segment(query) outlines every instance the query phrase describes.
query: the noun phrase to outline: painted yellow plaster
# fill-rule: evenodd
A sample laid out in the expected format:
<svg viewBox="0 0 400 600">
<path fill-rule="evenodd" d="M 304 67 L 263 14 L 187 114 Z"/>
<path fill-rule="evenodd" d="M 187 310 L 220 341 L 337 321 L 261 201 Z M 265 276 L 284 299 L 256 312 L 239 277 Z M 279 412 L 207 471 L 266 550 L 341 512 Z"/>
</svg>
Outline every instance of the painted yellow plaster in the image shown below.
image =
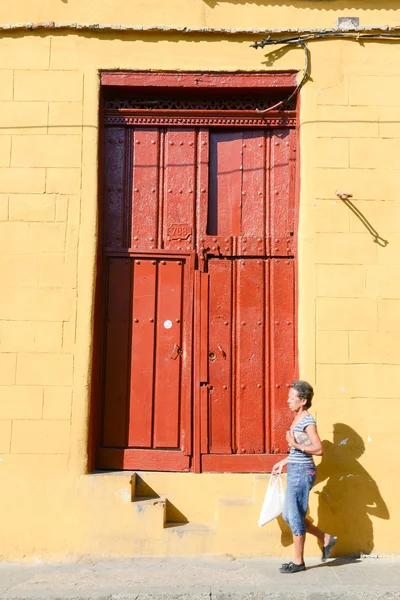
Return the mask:
<svg viewBox="0 0 400 600">
<path fill-rule="evenodd" d="M 152 500 L 139 499 L 143 485 L 132 473 L 88 474 L 88 431 L 94 295 L 96 274 L 99 75 L 101 69 L 254 71 L 304 69 L 302 49 L 251 49 L 252 35 L 210 36 L 199 34 L 131 34 L 29 32 L 22 34 L 3 34 L 0 40 L 0 240 L 0 355 L 0 446 L 1 514 L 1 555 L 6 559 L 71 558 L 85 554 L 120 555 L 224 552 L 240 556 L 286 555 L 291 552 L 290 537 L 281 520 L 258 529 L 257 520 L 267 480 L 263 475 L 143 473 L 139 476 L 154 491 Z M 300 140 L 301 172 L 299 239 L 299 352 L 300 375 L 317 386 L 313 411 L 326 447 L 319 481 L 311 494 L 310 513 L 314 520 L 341 537 L 338 553 L 354 552 L 356 540 L 365 552 L 399 553 L 399 453 L 393 451 L 398 435 L 400 362 L 398 356 L 400 328 L 399 89 L 400 45 L 334 40 L 311 43 L 311 78 L 301 92 Z M 5 2 L 0 11 L 1 23 L 45 20 L 111 23 L 185 25 L 200 27 L 329 27 L 349 13 L 348 2 L 268 1 L 251 2 L 200 0 L 167 2 L 117 1 L 25 2 Z M 351 16 L 359 16 L 362 24 L 398 24 L 397 2 L 360 2 L 352 2 Z M 335 195 L 337 189 L 349 192 L 362 215 L 388 245 L 379 245 L 363 223 Z M 308 542 L 307 554 L 318 554 L 316 542 Z M 171 528 L 168 524 L 177 520 L 189 523 Z"/>
<path fill-rule="evenodd" d="M 350 4 L 344 0 L 273 0 L 250 0 L 246 3 L 242 0 L 171 0 L 167 3 L 161 3 L 157 0 L 110 0 L 100 3 L 96 0 L 70 0 L 66 2 L 50 0 L 44 0 L 40 2 L 28 2 L 24 0 L 13 2 L 6 2 L 1 12 L 3 23 L 39 22 L 45 21 L 99 23 L 103 24 L 112 23 L 144 25 L 173 25 L 193 27 L 258 28 L 286 28 L 289 23 L 291 27 L 334 27 L 338 16 L 359 16 L 362 24 L 400 24 L 398 12 L 398 2 L 394 0 L 355 0 Z"/>
</svg>

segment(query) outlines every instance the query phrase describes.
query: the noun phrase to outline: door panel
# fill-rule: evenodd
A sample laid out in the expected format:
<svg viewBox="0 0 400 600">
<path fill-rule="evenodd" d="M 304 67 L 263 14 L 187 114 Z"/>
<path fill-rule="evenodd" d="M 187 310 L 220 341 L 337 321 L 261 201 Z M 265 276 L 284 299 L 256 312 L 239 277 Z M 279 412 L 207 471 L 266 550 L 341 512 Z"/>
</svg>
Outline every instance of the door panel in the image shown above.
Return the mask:
<svg viewBox="0 0 400 600">
<path fill-rule="evenodd" d="M 150 250 L 157 247 L 157 242 L 159 222 L 159 199 L 160 191 L 159 187 L 160 171 L 159 165 L 160 147 L 162 138 L 160 130 L 155 128 L 137 128 L 133 130 L 132 161 L 132 201 L 130 247 Z"/>
<path fill-rule="evenodd" d="M 159 265 L 158 280 L 157 314 L 156 333 L 155 386 L 154 448 L 177 448 L 180 443 L 179 437 L 181 390 L 182 345 L 181 334 L 182 310 L 182 260 L 162 260 Z"/>
<path fill-rule="evenodd" d="M 266 230 L 267 214 L 270 205 L 266 200 L 268 169 L 267 152 L 270 146 L 270 136 L 264 131 L 247 132 L 243 144 L 243 172 L 242 189 L 241 242 L 238 254 L 243 255 L 266 255 L 266 238 L 268 234 Z"/>
<path fill-rule="evenodd" d="M 286 405 L 289 384 L 294 377 L 294 298 L 293 261 L 285 259 L 241 258 L 235 259 L 209 259 L 208 264 L 209 288 L 209 310 L 208 353 L 209 357 L 208 408 L 209 412 L 207 429 L 202 433 L 209 439 L 208 456 L 203 456 L 203 468 L 211 470 L 238 469 L 262 469 L 265 462 L 251 459 L 244 461 L 239 455 L 265 455 L 265 460 L 272 453 L 278 453 L 286 450 L 285 436 L 290 420 Z M 232 454 L 232 459 L 223 458 Z"/>
<path fill-rule="evenodd" d="M 232 352 L 234 347 L 232 343 L 232 297 L 233 275 L 232 262 L 215 259 L 209 262 L 210 287 L 209 292 L 209 344 L 208 348 L 209 368 L 209 449 L 210 453 L 232 453 L 232 408 L 232 367 L 233 359 Z"/>
<path fill-rule="evenodd" d="M 241 227 L 241 202 L 242 180 L 242 154 L 243 132 L 223 132 L 221 133 L 212 133 L 210 137 L 210 170 L 208 216 L 207 234 L 213 236 L 240 235 Z"/>
<path fill-rule="evenodd" d="M 270 209 L 268 226 L 270 246 L 267 251 L 270 256 L 292 256 L 294 251 L 294 210 L 295 166 L 296 148 L 295 131 L 290 129 L 275 129 L 270 143 L 269 176 Z"/>
<path fill-rule="evenodd" d="M 247 471 L 268 469 L 275 454 L 286 450 L 285 434 L 288 424 L 286 405 L 287 387 L 295 373 L 294 232 L 294 200 L 296 131 L 290 128 L 233 129 L 201 126 L 110 126 L 105 130 L 104 191 L 104 254 L 106 289 L 104 301 L 105 331 L 103 346 L 104 371 L 102 427 L 98 467 L 178 470 Z M 192 444 L 192 423 L 197 436 Z"/>
<path fill-rule="evenodd" d="M 103 242 L 105 248 L 119 249 L 130 244 L 127 238 L 127 226 L 130 219 L 129 215 L 130 197 L 130 187 L 126 179 L 125 174 L 126 165 L 129 160 L 131 141 L 130 131 L 122 127 L 110 127 L 105 130 L 104 137 L 104 173 L 103 178 L 105 201 L 103 210 L 104 232 Z"/>
<path fill-rule="evenodd" d="M 295 163 L 296 147 L 295 131 L 290 129 L 258 130 L 253 131 L 215 132 L 210 131 L 209 140 L 210 151 L 209 164 L 209 197 L 207 223 L 200 223 L 200 231 L 207 254 L 221 256 L 293 256 Z"/>
<path fill-rule="evenodd" d="M 108 291 L 107 306 L 105 351 L 105 375 L 102 438 L 102 445 L 107 446 L 124 447 L 126 443 L 126 424 L 128 399 L 129 395 L 128 390 L 129 375 L 130 369 L 129 362 L 130 346 L 131 266 L 129 260 L 111 258 L 108 262 L 108 278 L 107 285 Z"/>
<path fill-rule="evenodd" d="M 128 457 L 136 456 L 138 468 L 144 468 L 150 459 L 156 465 L 158 458 L 160 469 L 166 457 L 157 449 L 176 451 L 177 466 L 188 465 L 187 461 L 183 463 L 179 455 L 190 452 L 191 422 L 191 405 L 186 398 L 191 388 L 191 308 L 183 306 L 182 299 L 185 293 L 190 300 L 191 296 L 193 269 L 192 259 L 186 256 L 172 257 L 164 254 L 156 256 L 116 257 L 108 260 L 109 273 L 105 367 L 104 430 L 102 444 L 103 448 L 119 447 L 127 450 L 121 455 L 125 468 Z M 167 461 L 170 465 L 174 456 L 170 454 Z"/>
<path fill-rule="evenodd" d="M 191 129 L 170 129 L 165 132 L 164 195 L 163 218 L 163 247 L 172 250 L 192 249 L 195 215 L 196 151 L 196 131 Z"/>
<path fill-rule="evenodd" d="M 269 311 L 265 301 L 266 276 L 267 262 L 262 260 L 240 260 L 236 262 L 237 267 L 236 334 L 237 341 L 236 366 L 237 379 L 236 406 L 236 448 L 238 453 L 265 453 L 266 439 L 266 431 L 269 425 L 265 419 L 265 412 L 268 405 L 268 398 L 265 393 L 265 359 L 264 355 L 265 329 L 265 313 Z"/>
<path fill-rule="evenodd" d="M 271 263 L 271 306 L 270 317 L 271 337 L 273 341 L 271 345 L 271 400 L 270 406 L 271 414 L 271 451 L 277 453 L 287 451 L 286 432 L 290 423 L 290 416 L 287 407 L 287 398 L 290 385 L 295 376 L 295 357 L 296 353 L 295 334 L 295 296 L 294 267 L 293 260 L 283 259 L 273 259 Z"/>
<path fill-rule="evenodd" d="M 209 425 L 210 453 L 221 454 L 233 453 L 238 454 L 266 452 L 266 431 L 269 424 L 266 420 L 266 408 L 268 401 L 265 391 L 265 315 L 268 311 L 265 305 L 268 264 L 265 260 L 245 259 L 236 260 L 210 259 L 209 264 L 210 289 L 209 310 L 209 383 L 210 410 Z"/>
<path fill-rule="evenodd" d="M 132 331 L 131 354 L 130 402 L 129 411 L 128 447 L 140 447 L 147 448 L 152 447 L 153 396 L 154 392 L 153 374 L 155 343 L 156 287 L 157 283 L 157 264 L 155 260 L 145 260 L 135 259 L 133 263 L 134 274 L 133 281 Z"/>
</svg>

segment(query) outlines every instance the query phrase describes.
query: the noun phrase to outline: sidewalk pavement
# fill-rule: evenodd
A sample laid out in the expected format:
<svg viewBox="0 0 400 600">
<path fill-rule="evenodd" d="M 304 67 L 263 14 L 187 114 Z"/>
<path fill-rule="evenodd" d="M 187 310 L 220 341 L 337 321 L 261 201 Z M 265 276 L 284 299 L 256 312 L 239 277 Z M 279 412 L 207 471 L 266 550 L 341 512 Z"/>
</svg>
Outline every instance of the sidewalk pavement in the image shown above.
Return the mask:
<svg viewBox="0 0 400 600">
<path fill-rule="evenodd" d="M 0 563 L 0 599 L 87 600 L 342 600 L 370 599 L 400 600 L 400 558 L 332 559 L 323 565 L 318 559 L 308 559 L 306 572 L 283 575 L 278 570 L 283 560 L 273 559 L 235 559 L 228 555 L 207 557 L 191 557 L 141 558 L 104 560 L 87 556 L 75 563 L 39 563 L 34 565 L 23 563 Z"/>
</svg>

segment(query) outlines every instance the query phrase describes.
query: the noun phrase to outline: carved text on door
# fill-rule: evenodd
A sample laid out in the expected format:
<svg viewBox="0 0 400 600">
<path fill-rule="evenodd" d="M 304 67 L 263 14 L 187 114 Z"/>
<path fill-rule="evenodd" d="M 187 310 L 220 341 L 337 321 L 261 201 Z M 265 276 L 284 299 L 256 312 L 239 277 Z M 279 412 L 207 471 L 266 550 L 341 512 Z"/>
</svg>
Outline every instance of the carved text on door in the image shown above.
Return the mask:
<svg viewBox="0 0 400 600">
<path fill-rule="evenodd" d="M 168 227 L 167 236 L 172 240 L 176 240 L 180 241 L 189 239 L 192 233 L 192 227 L 187 224 L 173 224 Z"/>
</svg>

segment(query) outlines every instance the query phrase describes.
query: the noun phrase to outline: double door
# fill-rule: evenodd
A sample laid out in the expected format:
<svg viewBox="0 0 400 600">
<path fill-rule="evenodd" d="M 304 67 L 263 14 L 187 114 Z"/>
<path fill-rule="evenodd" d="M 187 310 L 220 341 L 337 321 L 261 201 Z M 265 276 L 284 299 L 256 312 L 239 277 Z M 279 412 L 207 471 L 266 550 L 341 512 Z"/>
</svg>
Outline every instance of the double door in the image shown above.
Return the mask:
<svg viewBox="0 0 400 600">
<path fill-rule="evenodd" d="M 250 472 L 268 470 L 278 454 L 286 451 L 285 432 L 288 426 L 286 404 L 288 386 L 295 373 L 295 315 L 294 234 L 295 130 L 291 128 L 226 129 L 191 127 L 138 127 L 106 127 L 104 144 L 103 245 L 103 325 L 100 431 L 97 463 L 100 468 Z"/>
</svg>

